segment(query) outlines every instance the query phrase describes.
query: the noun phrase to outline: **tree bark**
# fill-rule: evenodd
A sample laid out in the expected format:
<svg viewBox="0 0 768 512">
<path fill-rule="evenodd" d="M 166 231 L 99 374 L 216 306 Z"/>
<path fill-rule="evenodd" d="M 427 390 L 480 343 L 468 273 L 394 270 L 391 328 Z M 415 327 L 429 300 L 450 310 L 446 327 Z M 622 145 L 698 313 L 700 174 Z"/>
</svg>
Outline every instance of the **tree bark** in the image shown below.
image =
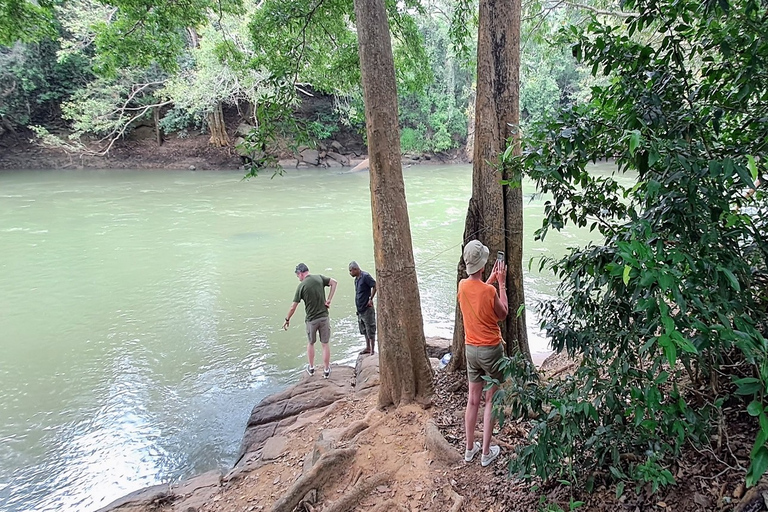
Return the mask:
<svg viewBox="0 0 768 512">
<path fill-rule="evenodd" d="M 432 371 L 427 357 L 419 294 L 401 163 L 396 84 L 389 28 L 384 0 L 354 0 L 356 18 L 369 150 L 374 249 L 377 279 L 380 374 L 379 407 L 415 402 L 428 403 L 433 392 Z"/>
<path fill-rule="evenodd" d="M 222 104 L 219 102 L 211 113 L 208 114 L 208 124 L 211 136 L 209 141 L 211 145 L 219 147 L 225 147 L 229 145 L 229 139 L 227 134 L 223 116 Z"/>
<path fill-rule="evenodd" d="M 517 316 L 518 309 L 524 302 L 522 271 L 522 191 L 520 187 L 501 186 L 501 179 L 512 179 L 499 167 L 499 156 L 506 149 L 509 138 L 514 138 L 515 154 L 520 153 L 517 130 L 519 123 L 519 53 L 521 0 L 480 0 L 478 37 L 473 169 L 472 193 L 466 218 L 463 243 L 477 238 L 491 250 L 484 276 L 488 276 L 496 259 L 497 251 L 504 251 L 508 268 L 507 287 L 509 314 L 501 326 L 502 335 L 507 343 L 507 355 L 522 352 L 530 359 L 524 310 Z M 465 368 L 464 346 L 465 342 L 461 314 L 457 303 L 450 369 L 454 371 Z M 457 282 L 466 277 L 464 262 L 460 259 Z"/>
<path fill-rule="evenodd" d="M 156 141 L 158 146 L 162 146 L 163 139 L 162 130 L 160 126 L 160 108 L 156 106 L 153 109 L 153 114 L 154 124 L 156 135 Z"/>
</svg>

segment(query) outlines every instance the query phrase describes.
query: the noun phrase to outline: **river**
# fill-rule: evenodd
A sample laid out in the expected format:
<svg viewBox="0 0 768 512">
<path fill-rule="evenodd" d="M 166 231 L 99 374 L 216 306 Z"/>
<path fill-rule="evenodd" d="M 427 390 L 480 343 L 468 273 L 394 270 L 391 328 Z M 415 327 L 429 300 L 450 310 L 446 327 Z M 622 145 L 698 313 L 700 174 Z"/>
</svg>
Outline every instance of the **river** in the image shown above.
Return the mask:
<svg viewBox="0 0 768 512">
<path fill-rule="evenodd" d="M 243 182 L 241 172 L 137 171 L 33 171 L 0 173 L 0 425 L 0 511 L 90 511 L 138 488 L 232 465 L 251 407 L 264 397 L 295 381 L 306 360 L 302 305 L 287 333 L 280 328 L 298 282 L 292 270 L 299 261 L 340 282 L 332 310 L 332 363 L 351 363 L 364 344 L 356 330 L 352 279 L 347 272 L 349 260 L 357 260 L 362 268 L 374 272 L 368 173 L 289 169 L 283 176 L 272 178 L 270 173 Z M 451 337 L 454 310 L 455 274 L 471 181 L 470 166 L 421 166 L 404 169 L 426 335 Z M 533 241 L 533 230 L 541 224 L 543 200 L 526 184 L 525 216 L 526 232 L 525 259 L 562 253 L 585 234 L 551 234 L 544 243 Z M 524 276 L 530 325 L 536 300 L 549 296 L 556 284 L 552 276 L 538 273 L 536 263 Z M 548 351 L 545 339 L 531 326 L 530 348 L 540 356 Z"/>
</svg>

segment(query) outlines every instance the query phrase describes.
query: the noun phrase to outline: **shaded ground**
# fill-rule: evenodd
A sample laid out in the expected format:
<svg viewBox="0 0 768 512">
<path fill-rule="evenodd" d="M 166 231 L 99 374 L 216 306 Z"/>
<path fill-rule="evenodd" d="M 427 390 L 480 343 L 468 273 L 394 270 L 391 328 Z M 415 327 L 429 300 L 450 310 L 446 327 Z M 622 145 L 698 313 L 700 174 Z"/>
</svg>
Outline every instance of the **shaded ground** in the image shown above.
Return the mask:
<svg viewBox="0 0 768 512">
<path fill-rule="evenodd" d="M 713 437 L 713 447 L 701 450 L 688 445 L 677 462 L 668 468 L 675 477 L 677 483 L 652 495 L 650 484 L 637 490 L 629 487 L 620 498 L 616 497 L 615 487 L 599 486 L 593 494 L 581 493 L 571 494 L 571 489 L 557 482 L 523 481 L 509 477 L 504 463 L 495 463 L 492 472 L 477 465 L 469 465 L 454 474 L 457 491 L 467 497 L 466 511 L 512 511 L 569 510 L 569 500 L 585 502 L 578 510 L 589 511 L 629 511 L 633 512 L 656 511 L 723 511 L 756 512 L 768 510 L 768 482 L 763 478 L 764 487 L 757 487 L 747 496 L 744 481 L 752 441 L 756 433 L 751 418 L 737 416 L 736 410 L 726 406 L 723 412 L 728 421 Z M 457 450 L 464 449 L 464 433 L 463 420 L 467 394 L 466 375 L 437 372 L 437 420 L 442 432 Z M 502 456 L 507 459 L 513 455 L 515 447 L 525 445 L 528 432 L 525 422 L 512 421 L 496 431 L 494 437 L 502 448 Z M 576 365 L 563 354 L 551 356 L 541 367 L 544 379 L 570 372 Z M 476 436 L 482 431 L 480 422 Z M 743 508 L 737 508 L 741 500 Z"/>
</svg>

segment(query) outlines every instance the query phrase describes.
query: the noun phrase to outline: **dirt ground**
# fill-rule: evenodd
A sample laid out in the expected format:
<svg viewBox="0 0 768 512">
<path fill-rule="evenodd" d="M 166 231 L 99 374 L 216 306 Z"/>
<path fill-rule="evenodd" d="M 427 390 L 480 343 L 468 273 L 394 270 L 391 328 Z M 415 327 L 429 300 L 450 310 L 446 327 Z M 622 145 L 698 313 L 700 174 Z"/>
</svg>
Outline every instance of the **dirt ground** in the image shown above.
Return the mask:
<svg viewBox="0 0 768 512">
<path fill-rule="evenodd" d="M 175 135 L 168 135 L 159 147 L 156 142 L 152 131 L 142 127 L 129 138 L 116 143 L 107 156 L 100 156 L 68 152 L 62 149 L 43 146 L 35 139 L 33 132 L 25 131 L 0 136 L 0 170 L 39 170 L 62 169 L 147 169 L 170 170 L 221 170 L 244 169 L 242 160 L 233 146 L 220 148 L 209 145 L 209 135 L 192 132 L 182 138 Z M 403 165 L 428 164 L 467 163 L 466 155 L 461 148 L 443 154 L 433 155 L 403 155 Z M 351 167 L 368 157 L 361 136 L 345 133 L 335 136 L 345 144 L 343 152 Z M 328 165 L 340 165 L 332 159 L 325 159 L 316 166 L 299 161 L 283 144 L 277 155 L 281 166 L 291 168 L 297 165 L 306 168 L 322 168 Z M 236 125 L 229 129 L 234 141 Z M 329 147 L 332 141 L 324 141 Z"/>
<path fill-rule="evenodd" d="M 511 421 L 494 433 L 494 441 L 502 447 L 502 455 L 487 468 L 481 467 L 478 456 L 471 464 L 463 461 L 464 426 L 463 419 L 467 388 L 465 374 L 450 374 L 438 369 L 436 373 L 436 393 L 432 408 L 411 405 L 381 411 L 376 406 L 377 388 L 362 398 L 353 394 L 296 422 L 284 435 L 288 437 L 288 449 L 276 459 L 230 473 L 212 493 L 201 499 L 165 503 L 158 501 L 150 507 L 122 507 L 121 512 L 157 511 L 208 512 L 307 512 L 374 511 L 494 512 L 511 511 L 529 512 L 569 510 L 568 504 L 571 499 L 584 502 L 579 511 L 721 511 L 756 512 L 764 510 L 759 492 L 765 492 L 766 486 L 749 492 L 738 509 L 739 500 L 745 493 L 743 482 L 752 433 L 740 422 L 727 426 L 728 446 L 726 460 L 712 450 L 688 450 L 670 469 L 676 476 L 677 484 L 652 495 L 649 489 L 629 490 L 617 500 L 614 488 L 601 487 L 591 494 L 570 495 L 570 489 L 556 482 L 532 482 L 513 478 L 508 474 L 507 464 L 516 447 L 525 444 L 527 432 L 524 422 Z M 428 445 L 428 422 L 436 423 L 456 460 L 447 461 Z M 567 369 L 573 363 L 562 357 L 556 357 L 542 365 L 545 375 Z M 309 487 L 320 489 L 314 494 L 304 495 Z M 292 502 L 285 498 L 293 493 L 297 498 Z M 308 484 L 302 473 L 313 476 Z M 483 428 L 479 423 L 477 437 Z M 321 467 L 321 461 L 331 461 Z"/>
<path fill-rule="evenodd" d="M 192 134 L 185 138 L 169 137 L 159 147 L 153 138 L 142 138 L 125 140 L 115 145 L 107 157 L 69 153 L 61 149 L 45 147 L 34 141 L 31 132 L 19 132 L 15 134 L 8 134 L 0 138 L 0 170 L 65 169 L 91 168 L 100 169 L 192 169 L 237 169 L 242 165 L 240 157 L 230 148 L 216 148 L 209 145 L 207 135 Z"/>
</svg>

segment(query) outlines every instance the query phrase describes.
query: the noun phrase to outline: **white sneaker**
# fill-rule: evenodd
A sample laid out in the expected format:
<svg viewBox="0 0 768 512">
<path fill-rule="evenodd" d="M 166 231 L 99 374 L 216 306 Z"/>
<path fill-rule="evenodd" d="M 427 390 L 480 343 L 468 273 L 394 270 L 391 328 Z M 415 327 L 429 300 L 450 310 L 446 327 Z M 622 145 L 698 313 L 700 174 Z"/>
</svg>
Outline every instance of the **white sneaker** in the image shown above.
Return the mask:
<svg viewBox="0 0 768 512">
<path fill-rule="evenodd" d="M 331 370 L 330 368 L 325 368 L 324 371 L 324 378 L 328 380 Z"/>
<path fill-rule="evenodd" d="M 481 466 L 485 467 L 491 464 L 500 453 L 500 447 L 496 445 L 492 445 L 489 449 L 489 454 L 483 454 L 481 458 Z"/>
<path fill-rule="evenodd" d="M 474 457 L 481 449 L 481 445 L 479 442 L 475 442 L 472 450 L 465 450 L 464 460 L 467 462 L 471 462 L 471 461 Z"/>
<path fill-rule="evenodd" d="M 306 371 L 310 376 L 314 375 L 315 368 L 311 366 L 307 365 L 306 366 Z"/>
</svg>

